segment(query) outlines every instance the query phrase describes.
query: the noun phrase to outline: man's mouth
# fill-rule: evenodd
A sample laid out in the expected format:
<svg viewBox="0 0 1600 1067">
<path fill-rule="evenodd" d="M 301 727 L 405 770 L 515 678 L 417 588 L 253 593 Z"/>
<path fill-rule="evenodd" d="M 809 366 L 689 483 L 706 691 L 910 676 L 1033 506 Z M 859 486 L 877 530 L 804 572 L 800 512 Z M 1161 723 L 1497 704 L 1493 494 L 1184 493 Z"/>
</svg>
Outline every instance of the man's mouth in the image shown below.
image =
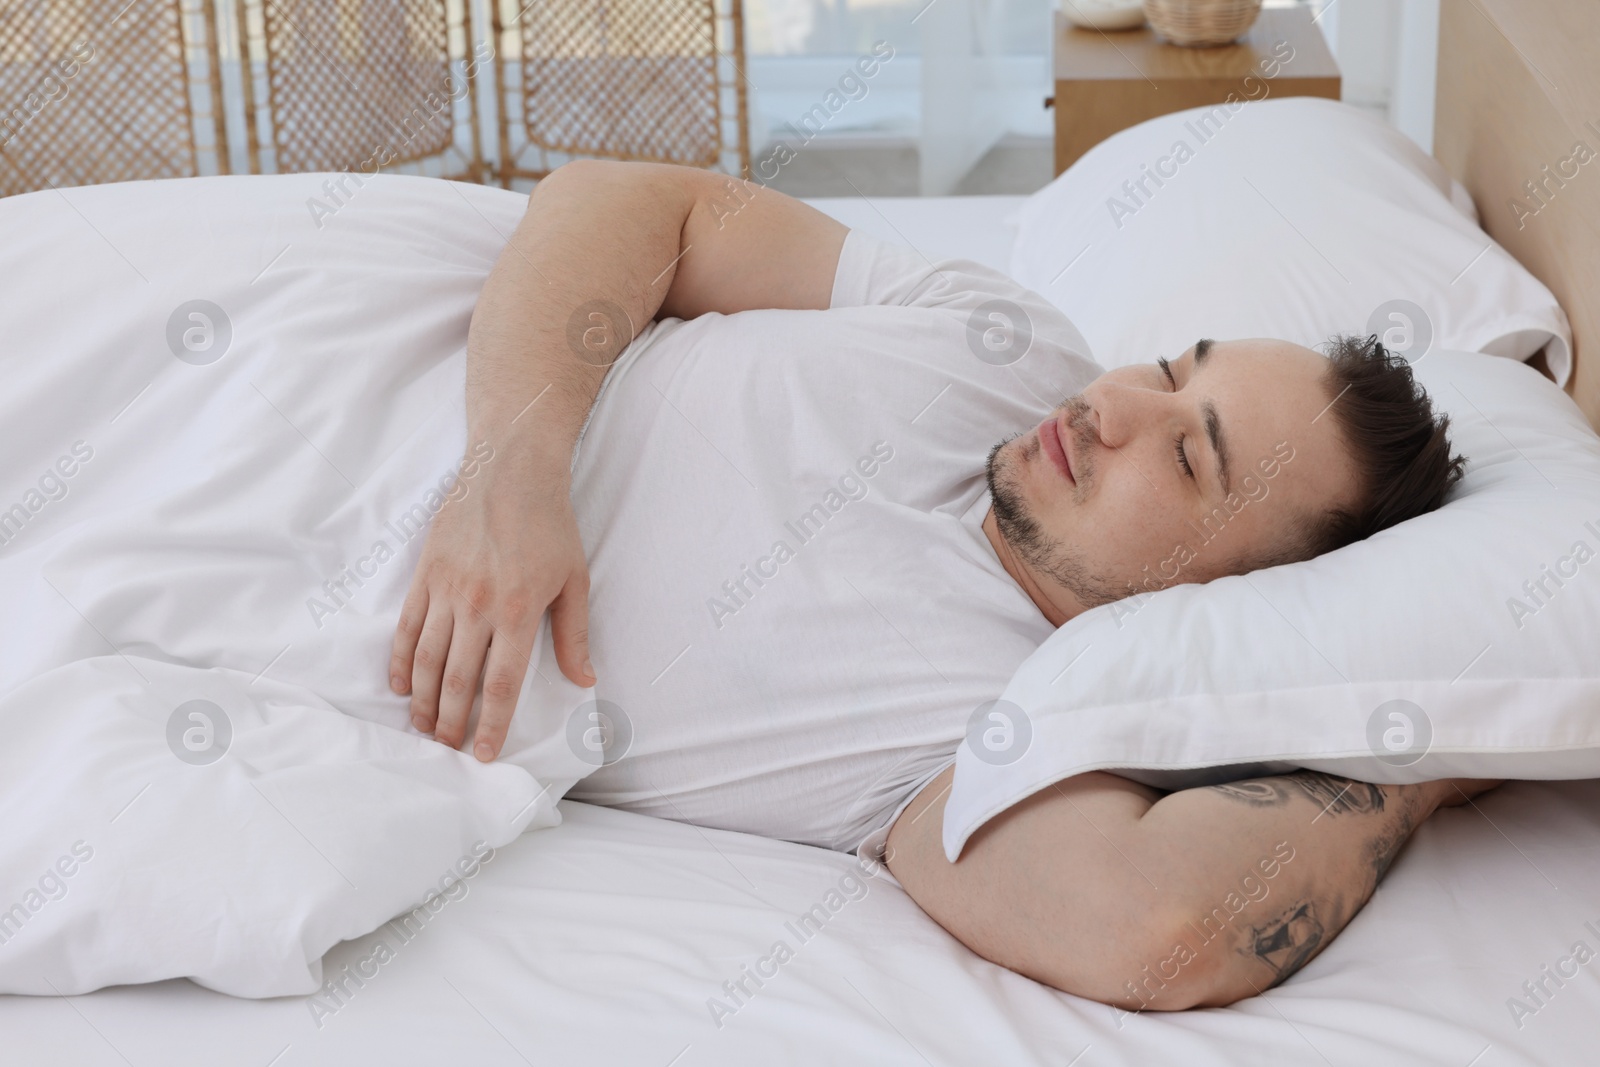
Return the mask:
<svg viewBox="0 0 1600 1067">
<path fill-rule="evenodd" d="M 1077 482 L 1061 435 L 1059 418 L 1064 416 L 1064 411 L 1061 416 L 1053 416 L 1043 421 L 1037 429 L 1042 451 L 1045 455 L 1071 485 L 1076 486 Z"/>
</svg>

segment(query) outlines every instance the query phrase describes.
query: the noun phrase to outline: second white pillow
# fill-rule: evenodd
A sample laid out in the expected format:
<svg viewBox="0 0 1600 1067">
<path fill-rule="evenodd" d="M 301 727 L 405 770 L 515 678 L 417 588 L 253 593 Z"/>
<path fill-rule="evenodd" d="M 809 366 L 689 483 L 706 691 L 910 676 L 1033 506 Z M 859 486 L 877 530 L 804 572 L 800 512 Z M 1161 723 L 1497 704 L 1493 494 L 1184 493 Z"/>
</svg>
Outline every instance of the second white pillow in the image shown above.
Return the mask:
<svg viewBox="0 0 1600 1067">
<path fill-rule="evenodd" d="M 1473 351 L 1526 359 L 1547 343 L 1550 370 L 1563 385 L 1570 371 L 1570 327 L 1552 293 L 1477 227 L 1470 201 L 1439 164 L 1397 131 L 1353 106 L 1301 96 L 1192 109 L 1150 120 L 1107 139 L 1025 203 L 1010 266 L 1012 277 L 1047 297 L 1071 317 L 1107 369 L 1177 355 L 1199 338 L 1275 337 L 1314 347 L 1336 333 L 1376 334 L 1414 361 L 1431 349 Z"/>
</svg>

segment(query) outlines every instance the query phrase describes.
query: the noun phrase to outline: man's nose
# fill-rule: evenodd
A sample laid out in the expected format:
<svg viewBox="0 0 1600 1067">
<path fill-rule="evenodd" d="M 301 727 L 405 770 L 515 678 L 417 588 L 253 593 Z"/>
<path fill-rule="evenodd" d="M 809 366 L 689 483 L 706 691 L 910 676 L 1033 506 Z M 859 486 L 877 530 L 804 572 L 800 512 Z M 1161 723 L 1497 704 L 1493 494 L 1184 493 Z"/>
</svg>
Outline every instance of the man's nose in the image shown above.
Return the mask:
<svg viewBox="0 0 1600 1067">
<path fill-rule="evenodd" d="M 1169 394 L 1151 389 L 1112 382 L 1099 383 L 1093 393 L 1085 396 L 1093 414 L 1086 417 L 1095 428 L 1099 441 L 1109 448 L 1120 449 L 1136 439 L 1139 434 L 1163 421 L 1173 400 Z"/>
</svg>

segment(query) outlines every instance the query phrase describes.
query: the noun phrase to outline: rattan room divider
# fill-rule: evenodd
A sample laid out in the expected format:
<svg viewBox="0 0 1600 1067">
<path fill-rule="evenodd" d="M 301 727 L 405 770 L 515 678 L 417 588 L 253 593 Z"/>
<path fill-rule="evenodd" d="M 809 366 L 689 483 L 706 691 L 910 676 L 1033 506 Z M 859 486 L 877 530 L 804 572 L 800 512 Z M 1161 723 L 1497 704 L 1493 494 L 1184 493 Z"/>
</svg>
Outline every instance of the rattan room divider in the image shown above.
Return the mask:
<svg viewBox="0 0 1600 1067">
<path fill-rule="evenodd" d="M 250 172 L 358 171 L 371 174 L 389 166 L 478 182 L 484 173 L 476 84 L 477 69 L 469 50 L 473 32 L 471 5 L 460 0 L 237 0 L 235 24 L 239 54 L 250 57 L 241 86 Z"/>
<path fill-rule="evenodd" d="M 47 188 L 188 175 L 229 170 L 215 9 L 212 0 L 0 0 L 0 196 Z"/>
<path fill-rule="evenodd" d="M 590 156 L 678 163 L 748 175 L 750 159 L 742 2 L 707 0 L 538 0 L 523 5 L 510 24 L 502 23 L 501 4 L 491 0 L 494 40 L 510 42 L 518 63 L 494 65 L 499 137 L 499 177 L 508 188 L 513 177 L 540 177 L 566 158 Z M 520 84 L 504 84 L 513 69 Z"/>
<path fill-rule="evenodd" d="M 229 172 L 272 173 L 384 169 L 480 182 L 539 177 L 570 157 L 658 160 L 747 174 L 750 157 L 741 0 L 0 0 L 0 195 L 70 185 Z M 473 28 L 487 24 L 491 33 L 479 41 Z"/>
</svg>

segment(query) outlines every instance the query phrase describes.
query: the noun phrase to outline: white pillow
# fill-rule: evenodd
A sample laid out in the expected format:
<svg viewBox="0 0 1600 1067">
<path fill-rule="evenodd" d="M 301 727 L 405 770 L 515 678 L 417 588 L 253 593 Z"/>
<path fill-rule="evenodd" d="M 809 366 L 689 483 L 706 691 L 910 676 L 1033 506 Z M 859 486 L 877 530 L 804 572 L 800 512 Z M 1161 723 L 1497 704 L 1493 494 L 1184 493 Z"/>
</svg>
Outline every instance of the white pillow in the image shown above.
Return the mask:
<svg viewBox="0 0 1600 1067">
<path fill-rule="evenodd" d="M 1102 768 L 1165 790 L 1302 767 L 1374 782 L 1399 783 L 1454 777 L 1557 779 L 1600 777 L 1600 689 L 1595 642 L 1600 635 L 1600 441 L 1570 398 L 1536 371 L 1515 361 L 1476 354 L 1435 352 L 1413 367 L 1437 407 L 1450 416 L 1453 446 L 1469 460 L 1465 475 L 1443 507 L 1315 559 L 1197 585 L 1178 586 L 1092 609 L 1061 627 L 1017 671 L 998 704 L 961 745 L 943 823 L 945 852 L 953 863 L 970 834 L 988 819 L 1056 780 Z"/>
<path fill-rule="evenodd" d="M 1478 228 L 1470 199 L 1437 162 L 1400 133 L 1367 113 L 1334 101 L 1298 96 L 1192 109 L 1150 120 L 1105 140 L 1023 205 L 1010 275 L 1050 299 L 1071 317 L 1107 369 L 1176 355 L 1200 338 L 1277 337 L 1314 347 L 1336 333 L 1378 333 L 1414 360 L 1431 348 L 1478 351 L 1525 360 L 1550 341 L 1547 358 L 1558 383 L 1565 384 L 1571 365 L 1569 324 L 1550 291 Z"/>
<path fill-rule="evenodd" d="M 553 800 L 525 770 L 503 762 L 485 765 L 435 742 L 343 714 L 299 687 L 223 668 L 204 670 L 143 657 L 110 655 L 73 661 L 25 682 L 0 698 L 0 823 L 5 829 L 0 857 L 0 994 L 77 995 L 106 986 L 183 977 L 232 996 L 261 997 L 310 994 L 322 986 L 322 956 L 334 943 L 371 932 L 391 918 L 418 928 L 463 893 L 482 862 L 526 828 L 559 823 Z"/>
</svg>

